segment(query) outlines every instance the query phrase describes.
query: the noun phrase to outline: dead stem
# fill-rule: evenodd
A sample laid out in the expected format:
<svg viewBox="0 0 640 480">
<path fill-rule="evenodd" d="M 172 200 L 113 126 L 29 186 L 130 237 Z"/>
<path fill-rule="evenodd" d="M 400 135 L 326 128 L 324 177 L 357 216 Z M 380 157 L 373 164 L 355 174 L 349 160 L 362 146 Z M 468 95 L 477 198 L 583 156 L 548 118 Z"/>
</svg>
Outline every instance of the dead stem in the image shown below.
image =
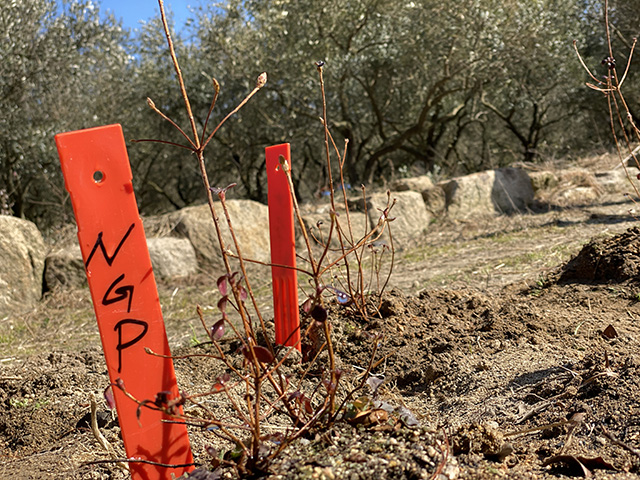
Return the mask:
<svg viewBox="0 0 640 480">
<path fill-rule="evenodd" d="M 163 0 L 158 0 L 162 22 L 168 44 L 173 65 L 176 72 L 181 92 L 190 123 L 193 133 L 193 142 L 196 149 L 200 149 L 200 143 L 197 129 L 188 96 L 186 90 L 184 81 L 180 67 L 178 62 L 166 17 Z"/>
<path fill-rule="evenodd" d="M 209 136 L 202 146 L 203 150 L 207 146 L 217 132 L 229 118 L 239 111 L 266 83 L 267 79 L 267 75 L 265 71 L 259 75 L 257 80 L 256 85 L 252 91 L 241 101 L 239 105 L 226 115 Z"/>
<path fill-rule="evenodd" d="M 329 135 L 327 121 L 327 115 L 326 98 L 323 74 L 324 61 L 317 61 L 316 65 L 320 83 L 322 98 L 322 105 L 323 113 L 322 117 L 324 134 L 325 151 L 330 194 L 331 206 L 334 212 L 335 210 L 335 206 L 334 191 L 329 142 Z"/>
<path fill-rule="evenodd" d="M 90 424 L 91 430 L 95 438 L 101 446 L 112 458 L 117 467 L 125 471 L 129 472 L 129 466 L 124 462 L 116 460 L 116 454 L 113 447 L 100 431 L 97 421 L 97 404 L 94 393 L 90 393 Z"/>
<path fill-rule="evenodd" d="M 640 450 L 636 449 L 625 443 L 616 438 L 612 433 L 610 433 L 604 425 L 601 425 L 602 431 L 605 436 L 616 445 L 617 445 L 627 450 L 631 453 L 635 455 L 640 459 Z"/>
<path fill-rule="evenodd" d="M 236 251 L 237 257 L 247 290 L 249 296 L 251 300 L 262 330 L 268 348 L 273 355 L 274 349 L 268 337 L 265 323 L 258 306 L 256 298 L 252 289 L 245 265 L 244 258 L 242 254 L 240 245 L 235 233 L 230 216 L 223 193 L 221 192 L 219 196 L 223 210 Z M 256 336 L 251 325 L 249 325 L 252 335 Z"/>
</svg>

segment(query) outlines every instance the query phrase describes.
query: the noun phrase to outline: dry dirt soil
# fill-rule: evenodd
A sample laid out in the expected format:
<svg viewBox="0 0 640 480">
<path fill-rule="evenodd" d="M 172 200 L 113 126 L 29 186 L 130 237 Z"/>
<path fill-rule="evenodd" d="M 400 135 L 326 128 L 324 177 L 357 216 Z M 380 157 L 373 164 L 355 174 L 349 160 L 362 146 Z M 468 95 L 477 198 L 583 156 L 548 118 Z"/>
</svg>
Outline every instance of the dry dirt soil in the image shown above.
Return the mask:
<svg viewBox="0 0 640 480">
<path fill-rule="evenodd" d="M 314 432 L 292 443 L 270 466 L 269 479 L 470 479 L 507 478 L 536 479 L 582 477 L 621 479 L 640 478 L 640 235 L 632 204 L 621 195 L 610 195 L 588 204 L 564 208 L 544 206 L 528 214 L 466 223 L 435 223 L 423 245 L 398 252 L 394 275 L 377 316 L 366 324 L 344 307 L 330 309 L 337 356 L 347 384 L 353 384 L 369 362 L 374 336 L 381 334 L 373 376 L 383 381 L 374 394 L 368 385 L 361 392 L 377 402 L 378 414 L 357 423 L 339 422 L 327 431 Z M 99 400 L 101 430 L 118 458 L 124 456 L 117 423 L 101 397 L 108 380 L 87 290 L 52 292 L 36 310 L 0 322 L 0 479 L 117 479 L 129 477 L 112 463 L 94 463 L 114 457 L 100 445 L 88 427 L 89 397 L 93 392 Z M 198 278 L 159 286 L 173 353 L 203 352 L 194 305 L 213 310 L 218 297 L 211 279 Z M 211 383 L 223 370 L 219 362 L 195 357 L 175 361 L 179 385 L 188 392 Z M 206 447 L 218 444 L 211 432 L 193 427 L 190 432 L 196 462 L 205 467 L 211 464 Z M 202 470 L 196 478 L 219 478 Z M 268 293 L 267 283 L 256 288 Z"/>
</svg>

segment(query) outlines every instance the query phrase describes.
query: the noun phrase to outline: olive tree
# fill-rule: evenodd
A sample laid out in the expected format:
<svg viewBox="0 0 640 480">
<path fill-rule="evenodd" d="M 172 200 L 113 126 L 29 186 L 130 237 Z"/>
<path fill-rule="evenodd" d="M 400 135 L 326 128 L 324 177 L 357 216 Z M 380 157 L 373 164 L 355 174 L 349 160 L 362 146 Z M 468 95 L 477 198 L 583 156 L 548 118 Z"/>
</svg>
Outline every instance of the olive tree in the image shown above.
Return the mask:
<svg viewBox="0 0 640 480">
<path fill-rule="evenodd" d="M 534 161 L 546 145 L 552 144 L 555 151 L 571 143 L 572 138 L 567 138 L 567 131 L 573 135 L 585 127 L 578 127 L 581 115 L 581 68 L 572 46 L 574 40 L 581 41 L 583 37 L 581 2 L 568 2 L 560 0 L 539 0 L 528 2 L 513 1 L 486 2 L 485 13 L 492 28 L 487 38 L 492 44 L 490 61 L 493 74 L 490 82 L 484 87 L 481 99 L 483 104 L 503 128 L 503 134 L 493 131 L 497 141 L 495 147 L 507 161 L 520 160 L 528 162 Z"/>
<path fill-rule="evenodd" d="M 487 0 L 458 2 L 381 0 L 324 1 L 300 0 L 232 0 L 200 12 L 198 38 L 202 67 L 218 77 L 229 100 L 244 93 L 257 72 L 268 71 L 270 80 L 265 92 L 218 139 L 222 148 L 221 169 L 236 172 L 251 197 L 263 196 L 260 148 L 268 143 L 291 141 L 299 163 L 298 174 L 314 179 L 313 189 L 321 189 L 328 180 L 321 161 L 322 127 L 318 119 L 322 107 L 315 62 L 323 60 L 330 126 L 339 149 L 348 140 L 344 170 L 350 184 L 371 183 L 404 168 L 423 172 L 445 167 L 449 172 L 468 171 L 518 160 L 532 161 L 545 145 L 558 141 L 563 145 L 576 141 L 571 132 L 582 132 L 580 68 L 571 46 L 573 40 L 584 38 L 586 19 L 580 3 L 545 0 L 527 2 Z"/>
<path fill-rule="evenodd" d="M 69 212 L 60 172 L 53 136 L 61 131 L 84 128 L 114 121 L 116 116 L 112 114 L 120 90 L 126 87 L 126 69 L 130 59 L 126 49 L 127 35 L 111 17 L 101 21 L 97 7 L 89 1 L 73 0 L 62 3 L 62 12 L 57 9 L 56 2 L 48 0 L 8 0 L 0 10 L 0 133 L 0 191 L 5 190 L 6 201 L 13 215 L 30 218 L 45 226 Z"/>
<path fill-rule="evenodd" d="M 321 188 L 328 177 L 321 169 L 322 126 L 319 121 L 321 98 L 315 62 L 321 59 L 325 64 L 325 79 L 331 130 L 340 149 L 345 139 L 349 141 L 344 167 L 347 180 L 353 184 L 373 182 L 382 172 L 391 173 L 398 167 L 418 162 L 423 169 L 430 170 L 446 149 L 451 135 L 463 124 L 459 122 L 488 72 L 475 37 L 476 20 L 473 14 L 475 2 L 397 1 L 363 0 L 326 2 L 273 0 L 255 2 L 236 0 L 202 13 L 199 35 L 202 58 L 206 58 L 231 95 L 246 88 L 256 72 L 264 70 L 270 74 L 266 92 L 218 139 L 226 150 L 229 162 L 241 174 L 259 177 L 258 153 L 251 147 L 270 142 L 289 141 L 293 143 L 302 173 L 308 168 L 318 172 L 316 187 Z M 242 179 L 257 185 L 255 178 Z"/>
</svg>

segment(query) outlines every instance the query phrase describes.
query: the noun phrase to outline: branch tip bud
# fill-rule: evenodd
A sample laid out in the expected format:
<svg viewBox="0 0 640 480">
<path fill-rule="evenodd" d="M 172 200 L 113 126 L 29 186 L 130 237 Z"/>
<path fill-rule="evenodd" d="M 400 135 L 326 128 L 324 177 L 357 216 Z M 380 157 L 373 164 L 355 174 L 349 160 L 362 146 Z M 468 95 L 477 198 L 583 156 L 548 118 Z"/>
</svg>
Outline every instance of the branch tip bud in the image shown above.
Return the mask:
<svg viewBox="0 0 640 480">
<path fill-rule="evenodd" d="M 256 84 L 256 88 L 263 88 L 267 81 L 267 73 L 265 72 L 263 72 L 258 76 Z"/>
</svg>

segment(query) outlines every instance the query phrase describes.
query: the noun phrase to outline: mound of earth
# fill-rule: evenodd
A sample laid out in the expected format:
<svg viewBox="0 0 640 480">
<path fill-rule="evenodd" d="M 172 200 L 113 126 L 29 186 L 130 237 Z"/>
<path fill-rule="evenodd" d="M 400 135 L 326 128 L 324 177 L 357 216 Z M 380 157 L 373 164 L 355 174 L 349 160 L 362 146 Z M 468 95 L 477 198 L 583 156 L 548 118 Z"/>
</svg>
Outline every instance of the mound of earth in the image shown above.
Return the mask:
<svg viewBox="0 0 640 480">
<path fill-rule="evenodd" d="M 356 424 L 340 422 L 334 428 L 294 441 L 270 466 L 270 479 L 487 479 L 492 478 L 543 479 L 568 476 L 615 479 L 638 478 L 640 471 L 640 356 L 638 346 L 640 327 L 638 229 L 634 228 L 618 236 L 589 243 L 580 254 L 536 286 L 508 285 L 495 294 L 472 288 L 426 289 L 413 296 L 393 289 L 383 297 L 377 317 L 366 323 L 347 307 L 332 306 L 330 313 L 336 349 L 346 385 L 355 383 L 370 361 L 375 341 L 377 349 L 373 376 L 382 381 L 375 390 L 376 399 L 403 414 Z M 109 411 L 101 414 L 101 430 L 115 452 L 104 451 L 87 425 L 91 393 L 100 398 L 108 382 L 101 352 L 96 348 L 73 353 L 52 352 L 14 361 L 0 371 L 0 478 L 25 479 L 113 479 L 128 478 L 115 464 L 95 462 L 124 456 L 117 425 Z M 176 359 L 176 370 L 181 387 L 190 391 L 220 375 L 220 364 L 207 358 Z M 190 432 L 195 459 L 201 466 L 197 478 L 218 478 L 205 470 L 211 460 L 206 448 L 215 442 L 210 433 L 193 427 Z M 201 352 L 202 346 L 185 346 L 177 350 L 180 354 Z M 367 386 L 363 393 L 374 395 Z"/>
<path fill-rule="evenodd" d="M 565 265 L 559 277 L 560 282 L 590 282 L 617 283 L 630 279 L 640 279 L 640 228 L 634 227 L 619 235 L 603 239 L 595 239 L 585 245 L 578 255 Z"/>
</svg>

